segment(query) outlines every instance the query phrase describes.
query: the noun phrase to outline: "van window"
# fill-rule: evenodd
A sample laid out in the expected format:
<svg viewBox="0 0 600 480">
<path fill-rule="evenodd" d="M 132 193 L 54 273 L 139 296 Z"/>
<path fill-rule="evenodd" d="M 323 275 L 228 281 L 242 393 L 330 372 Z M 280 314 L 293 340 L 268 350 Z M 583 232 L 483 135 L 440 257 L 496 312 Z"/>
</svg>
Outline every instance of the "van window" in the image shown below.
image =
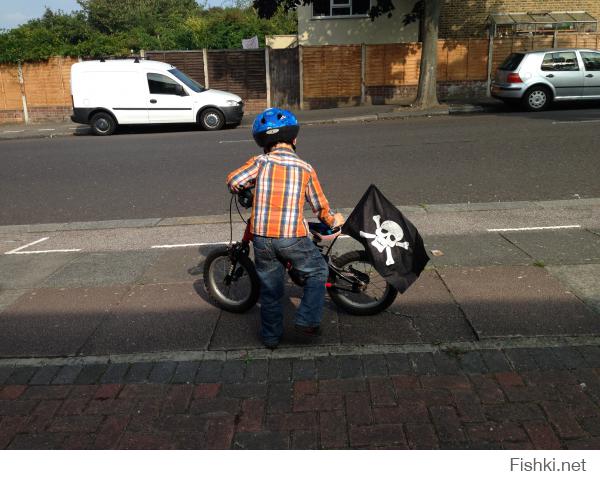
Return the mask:
<svg viewBox="0 0 600 480">
<path fill-rule="evenodd" d="M 153 73 L 149 73 L 147 74 L 149 89 L 151 94 L 158 94 L 177 95 L 177 88 L 176 88 L 179 84 L 174 80 L 164 75 Z"/>
<path fill-rule="evenodd" d="M 513 53 L 508 56 L 500 66 L 498 70 L 511 71 L 516 70 L 519 66 L 525 55 L 520 53 Z"/>
<path fill-rule="evenodd" d="M 541 68 L 542 71 L 579 71 L 579 65 L 575 52 L 556 52 L 546 54 L 544 57 Z"/>
</svg>

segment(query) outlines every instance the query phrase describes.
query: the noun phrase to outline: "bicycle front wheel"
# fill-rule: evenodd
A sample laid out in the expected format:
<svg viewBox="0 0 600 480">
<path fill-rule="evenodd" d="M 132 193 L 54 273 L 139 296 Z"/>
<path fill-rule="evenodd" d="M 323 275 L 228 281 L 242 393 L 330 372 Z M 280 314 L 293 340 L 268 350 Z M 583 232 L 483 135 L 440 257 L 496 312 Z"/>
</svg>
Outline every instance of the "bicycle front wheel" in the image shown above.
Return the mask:
<svg viewBox="0 0 600 480">
<path fill-rule="evenodd" d="M 240 256 L 233 266 L 228 248 L 220 248 L 210 253 L 205 260 L 203 277 L 205 286 L 209 296 L 218 306 L 224 310 L 235 313 L 242 313 L 253 307 L 258 300 L 260 289 L 259 279 L 254 266 L 250 259 L 245 256 Z"/>
<path fill-rule="evenodd" d="M 352 285 L 341 277 L 334 278 L 329 293 L 334 303 L 349 313 L 356 315 L 372 315 L 382 312 L 392 304 L 397 295 L 398 291 L 386 282 L 384 278 L 378 273 L 364 251 L 351 251 L 341 256 L 335 260 L 335 265 L 350 278 L 356 276 L 363 279 L 364 286 L 358 291 L 352 291 Z"/>
</svg>

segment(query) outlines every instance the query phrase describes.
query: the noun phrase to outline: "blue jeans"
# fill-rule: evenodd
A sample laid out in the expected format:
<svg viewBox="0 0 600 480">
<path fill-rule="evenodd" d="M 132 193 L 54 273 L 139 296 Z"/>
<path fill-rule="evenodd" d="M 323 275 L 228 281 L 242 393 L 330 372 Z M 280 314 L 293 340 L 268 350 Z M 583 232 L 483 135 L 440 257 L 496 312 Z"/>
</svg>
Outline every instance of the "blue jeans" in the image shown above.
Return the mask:
<svg viewBox="0 0 600 480">
<path fill-rule="evenodd" d="M 290 262 L 295 269 L 299 271 L 305 280 L 303 297 L 297 310 L 295 324 L 310 327 L 320 325 L 326 290 L 325 284 L 328 277 L 328 266 L 321 253 L 308 237 L 282 238 L 274 238 L 255 236 L 253 241 L 256 269 L 261 282 L 260 298 L 261 308 L 261 326 L 260 333 L 263 343 L 270 345 L 278 343 L 283 334 L 283 307 L 281 302 L 284 292 L 285 269 L 282 263 Z"/>
</svg>

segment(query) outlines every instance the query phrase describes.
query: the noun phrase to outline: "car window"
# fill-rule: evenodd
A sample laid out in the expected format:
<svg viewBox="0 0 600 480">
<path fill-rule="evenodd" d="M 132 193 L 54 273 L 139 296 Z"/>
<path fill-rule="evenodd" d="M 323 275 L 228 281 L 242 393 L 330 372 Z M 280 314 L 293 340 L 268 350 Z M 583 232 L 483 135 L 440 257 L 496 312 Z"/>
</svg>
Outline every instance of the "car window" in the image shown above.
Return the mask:
<svg viewBox="0 0 600 480">
<path fill-rule="evenodd" d="M 512 71 L 516 70 L 519 66 L 525 55 L 521 53 L 511 53 L 504 61 L 499 67 L 499 70 L 508 71 Z"/>
<path fill-rule="evenodd" d="M 586 71 L 600 71 L 600 52 L 585 52 L 584 50 L 581 54 L 585 67 Z"/>
<path fill-rule="evenodd" d="M 174 80 L 164 75 L 153 73 L 149 73 L 147 74 L 149 89 L 151 94 L 158 94 L 177 95 L 177 87 L 179 84 Z"/>
<path fill-rule="evenodd" d="M 579 71 L 579 66 L 575 52 L 555 52 L 553 53 L 549 53 L 544 56 L 541 69 L 543 71 Z"/>
</svg>

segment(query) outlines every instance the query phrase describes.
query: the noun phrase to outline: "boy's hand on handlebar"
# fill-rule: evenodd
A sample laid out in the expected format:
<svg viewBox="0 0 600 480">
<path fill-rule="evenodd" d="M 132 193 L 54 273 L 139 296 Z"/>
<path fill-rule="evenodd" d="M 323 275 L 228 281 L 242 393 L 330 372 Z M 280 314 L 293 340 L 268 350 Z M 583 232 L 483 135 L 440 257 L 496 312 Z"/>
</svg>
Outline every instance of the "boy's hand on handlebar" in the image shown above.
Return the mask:
<svg viewBox="0 0 600 480">
<path fill-rule="evenodd" d="M 335 213 L 334 216 L 334 224 L 333 222 L 332 228 L 335 228 L 340 227 L 344 224 L 345 220 L 344 216 L 343 215 L 339 213 Z"/>
</svg>

